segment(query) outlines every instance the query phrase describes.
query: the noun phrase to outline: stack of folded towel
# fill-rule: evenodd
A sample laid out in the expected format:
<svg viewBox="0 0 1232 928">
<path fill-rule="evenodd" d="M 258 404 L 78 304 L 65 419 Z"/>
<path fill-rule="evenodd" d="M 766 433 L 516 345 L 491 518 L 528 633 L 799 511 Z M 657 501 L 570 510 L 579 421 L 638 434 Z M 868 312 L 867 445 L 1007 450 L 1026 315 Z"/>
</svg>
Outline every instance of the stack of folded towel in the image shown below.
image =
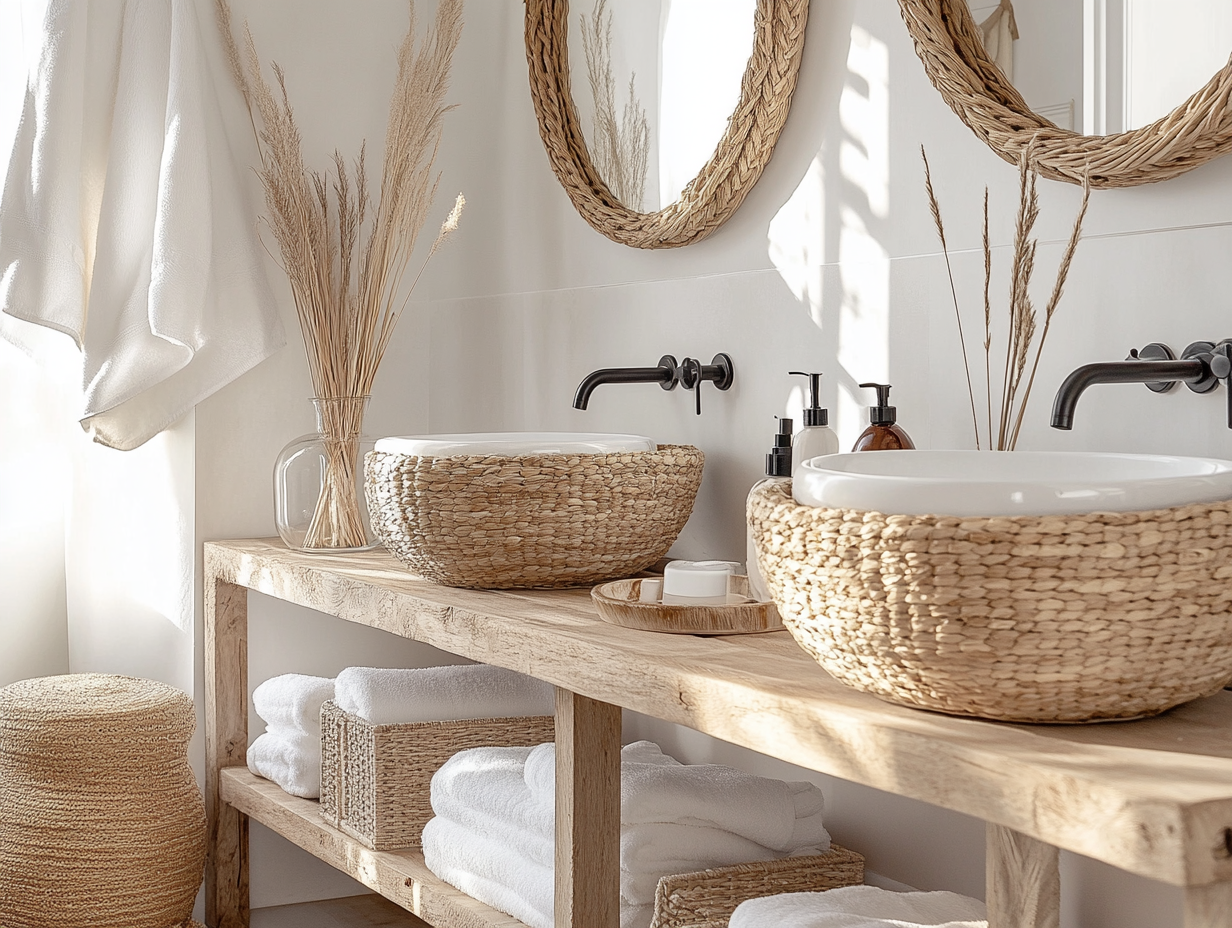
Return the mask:
<svg viewBox="0 0 1232 928">
<path fill-rule="evenodd" d="M 289 794 L 305 798 L 319 798 L 321 785 L 321 742 L 320 713 L 322 704 L 335 696 L 334 679 L 298 674 L 286 674 L 266 680 L 253 692 L 253 706 L 259 717 L 266 722 L 266 732 L 258 737 L 248 749 L 247 762 L 251 771 L 276 783 Z"/>
<path fill-rule="evenodd" d="M 512 671 L 488 665 L 477 664 L 409 669 L 390 669 L 355 667 L 344 669 L 336 679 L 334 700 L 340 709 L 376 725 L 488 718 L 504 718 L 552 715 L 554 711 L 554 690 L 551 685 Z"/>
<path fill-rule="evenodd" d="M 923 892 L 897 893 L 869 886 L 854 886 L 813 893 L 791 893 L 749 900 L 737 907 L 729 922 L 729 928 L 864 928 L 987 928 L 986 911 L 983 902 L 950 892 Z"/>
<path fill-rule="evenodd" d="M 335 679 L 295 674 L 282 675 L 263 682 L 253 693 L 253 704 L 258 715 L 267 723 L 267 730 L 248 748 L 248 769 L 276 783 L 288 793 L 305 798 L 319 798 L 321 786 L 321 705 L 333 699 L 340 709 L 376 725 L 469 719 L 552 715 L 554 711 L 554 687 L 509 670 L 485 665 L 467 665 L 409 669 L 347 668 Z"/>
<path fill-rule="evenodd" d="M 651 924 L 655 891 L 660 876 L 828 850 L 831 841 L 822 823 L 822 795 L 815 786 L 756 777 L 719 765 L 682 765 L 648 741 L 624 747 L 621 766 L 621 802 L 620 895 L 622 928 L 645 928 Z M 554 803 L 555 745 L 547 744 L 532 748 L 478 748 L 456 754 L 432 777 L 431 802 L 435 816 L 423 830 L 423 848 L 426 865 L 443 880 L 535 928 L 553 928 Z"/>
</svg>

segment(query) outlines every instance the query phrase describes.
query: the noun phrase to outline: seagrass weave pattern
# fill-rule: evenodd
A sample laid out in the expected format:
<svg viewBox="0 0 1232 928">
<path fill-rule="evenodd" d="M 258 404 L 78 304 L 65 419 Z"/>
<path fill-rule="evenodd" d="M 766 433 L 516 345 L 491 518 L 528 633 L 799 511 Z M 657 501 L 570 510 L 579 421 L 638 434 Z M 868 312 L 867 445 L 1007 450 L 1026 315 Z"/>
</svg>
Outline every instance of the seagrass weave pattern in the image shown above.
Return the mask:
<svg viewBox="0 0 1232 928">
<path fill-rule="evenodd" d="M 839 681 L 889 700 L 948 713 L 1024 722 L 1076 722 L 1149 716 L 1221 688 L 1232 675 L 1232 500 L 1162 510 L 1073 516 L 966 517 L 908 516 L 802 506 L 793 502 L 789 486 L 766 485 L 750 496 L 747 514 L 754 533 L 760 567 L 786 626 L 799 644 Z"/>
<path fill-rule="evenodd" d="M 420 846 L 423 827 L 433 816 L 430 801 L 430 779 L 449 758 L 465 749 L 490 746 L 533 746 L 555 740 L 553 717 L 523 717 L 376 725 L 339 708 L 329 700 L 322 705 L 322 780 L 320 814 L 328 823 L 373 849 L 384 850 Z"/>
<path fill-rule="evenodd" d="M 690 516 L 703 471 L 704 454 L 692 446 L 661 445 L 657 451 L 602 454 L 488 455 L 433 457 L 371 451 L 366 456 L 366 494 L 373 530 L 389 550 L 419 575 L 448 586 L 476 588 L 555 588 L 586 585 L 634 575 L 665 555 Z"/>
<path fill-rule="evenodd" d="M 657 886 L 652 928 L 727 928 L 731 914 L 739 904 L 750 899 L 792 892 L 813 892 L 864 883 L 864 861 L 862 855 L 833 844 L 827 853 L 814 856 L 792 857 L 662 877 Z"/>
<path fill-rule="evenodd" d="M 758 0 L 755 17 L 753 50 L 743 76 L 740 100 L 712 157 L 675 202 L 654 213 L 640 213 L 620 203 L 599 174 L 590 157 L 570 89 L 568 42 L 568 0 L 526 0 L 525 36 L 531 93 L 542 137 L 552 169 L 581 216 L 599 232 L 618 243 L 641 248 L 681 247 L 707 237 L 733 214 L 756 183 L 769 160 L 788 115 L 802 56 L 809 0 Z"/>
<path fill-rule="evenodd" d="M 159 682 L 112 675 L 80 674 L 25 680 L 0 690 L 0 924 L 7 928 L 169 928 L 188 924 L 203 873 L 206 839 L 205 807 L 187 757 L 187 746 L 196 721 L 192 701 L 185 693 Z"/>
<path fill-rule="evenodd" d="M 1087 136 L 1059 127 L 1033 112 L 988 56 L 981 35 L 965 0 L 899 0 L 901 12 L 930 80 L 953 111 L 1002 158 L 1015 165 L 1029 145 L 1031 167 L 1044 177 L 1081 185 L 1087 175 L 1093 188 L 1126 187 L 1165 180 L 1190 170 L 1232 149 L 1232 61 L 1216 73 L 1209 82 L 1170 114 L 1144 127 L 1110 136 Z"/>
</svg>

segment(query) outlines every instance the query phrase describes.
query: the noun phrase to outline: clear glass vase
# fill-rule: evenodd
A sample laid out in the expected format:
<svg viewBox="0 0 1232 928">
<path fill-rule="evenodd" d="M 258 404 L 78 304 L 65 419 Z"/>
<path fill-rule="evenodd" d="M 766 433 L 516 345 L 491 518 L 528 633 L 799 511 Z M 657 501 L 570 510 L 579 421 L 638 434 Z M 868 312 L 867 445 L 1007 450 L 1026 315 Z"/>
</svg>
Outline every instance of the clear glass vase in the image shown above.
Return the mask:
<svg viewBox="0 0 1232 928">
<path fill-rule="evenodd" d="M 362 435 L 363 419 L 369 397 L 313 398 L 318 431 L 297 438 L 282 449 L 275 466 L 274 481 L 277 530 L 288 547 L 309 551 L 345 552 L 371 549 L 378 545 L 370 523 L 363 490 L 364 476 L 364 455 L 374 447 L 374 441 Z"/>
</svg>

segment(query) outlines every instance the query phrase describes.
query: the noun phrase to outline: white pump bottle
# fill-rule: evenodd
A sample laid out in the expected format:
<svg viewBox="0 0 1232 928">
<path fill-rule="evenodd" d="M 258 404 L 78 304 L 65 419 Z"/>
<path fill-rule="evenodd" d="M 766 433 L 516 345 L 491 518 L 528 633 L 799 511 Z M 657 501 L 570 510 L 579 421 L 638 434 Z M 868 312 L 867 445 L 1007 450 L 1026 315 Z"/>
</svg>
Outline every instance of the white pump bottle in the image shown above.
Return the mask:
<svg viewBox="0 0 1232 928">
<path fill-rule="evenodd" d="M 817 456 L 837 453 L 839 449 L 839 441 L 835 432 L 828 427 L 828 410 L 820 406 L 820 387 L 821 373 L 792 372 L 790 374 L 804 376 L 809 379 L 809 403 L 803 411 L 803 427 L 795 436 L 792 443 L 792 475 L 794 479 L 803 462 Z"/>
</svg>

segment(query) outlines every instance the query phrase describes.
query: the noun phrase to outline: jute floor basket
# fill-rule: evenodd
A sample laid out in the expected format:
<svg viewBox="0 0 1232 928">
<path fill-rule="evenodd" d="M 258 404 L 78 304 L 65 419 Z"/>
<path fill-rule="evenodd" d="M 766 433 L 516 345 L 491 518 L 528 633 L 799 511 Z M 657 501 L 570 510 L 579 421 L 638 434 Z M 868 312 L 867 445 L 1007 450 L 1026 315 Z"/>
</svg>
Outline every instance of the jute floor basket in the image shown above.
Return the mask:
<svg viewBox="0 0 1232 928">
<path fill-rule="evenodd" d="M 554 717 L 523 717 L 376 725 L 339 708 L 329 700 L 322 705 L 322 775 L 320 813 L 327 822 L 376 851 L 420 846 L 423 827 L 433 815 L 430 803 L 430 779 L 449 758 L 465 749 L 490 746 L 533 746 L 555 740 Z"/>
<path fill-rule="evenodd" d="M 187 758 L 187 745 L 196 723 L 192 701 L 186 694 L 162 683 L 119 676 L 78 674 L 21 681 L 0 690 L 0 924 L 6 928 L 167 928 L 188 924 L 205 863 L 206 825 L 203 801 Z"/>
<path fill-rule="evenodd" d="M 366 457 L 366 495 L 373 528 L 385 546 L 417 574 L 445 585 L 474 588 L 553 588 L 589 585 L 636 574 L 664 556 L 690 516 L 702 475 L 704 455 L 695 447 L 663 445 L 655 452 L 505 456 L 420 456 L 372 451 Z"/>
<path fill-rule="evenodd" d="M 833 844 L 826 854 L 743 864 L 684 874 L 662 877 L 657 886 L 652 928 L 727 928 L 731 915 L 739 904 L 750 899 L 792 892 L 814 892 L 864 883 L 864 860 L 860 854 Z"/>
<path fill-rule="evenodd" d="M 750 497 L 747 515 L 754 532 L 761 569 L 790 634 L 837 680 L 892 701 L 953 714 L 1026 722 L 1081 722 L 1149 716 L 1223 687 L 1232 673 L 1232 500 L 1156 511 L 1062 516 L 979 518 L 908 516 L 799 506 L 792 500 L 789 483 L 765 486 Z"/>
</svg>

